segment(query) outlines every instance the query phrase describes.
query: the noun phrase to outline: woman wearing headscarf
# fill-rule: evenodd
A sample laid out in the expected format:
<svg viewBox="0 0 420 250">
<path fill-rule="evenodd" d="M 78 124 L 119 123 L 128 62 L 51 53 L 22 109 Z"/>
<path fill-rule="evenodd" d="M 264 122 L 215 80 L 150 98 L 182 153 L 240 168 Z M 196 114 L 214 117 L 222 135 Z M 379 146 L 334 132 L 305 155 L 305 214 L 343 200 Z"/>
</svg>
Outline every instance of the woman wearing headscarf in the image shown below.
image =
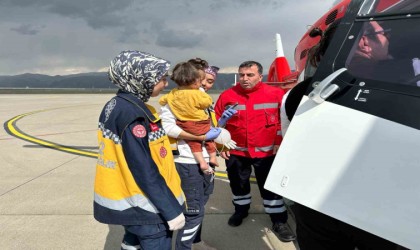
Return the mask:
<svg viewBox="0 0 420 250">
<path fill-rule="evenodd" d="M 115 97 L 105 104 L 99 118 L 98 131 L 99 153 L 96 169 L 94 196 L 94 218 L 101 223 L 123 225 L 126 232 L 120 249 L 171 249 L 171 242 L 173 231 L 182 228 L 186 222 L 183 212 L 184 195 L 182 191 L 180 178 L 176 170 L 173 157 L 168 138 L 162 127 L 161 122 L 154 108 L 146 104 L 150 97 L 156 97 L 167 84 L 167 72 L 170 66 L 169 62 L 145 52 L 135 51 L 123 51 L 111 61 L 109 69 L 109 78 L 119 89 Z"/>
</svg>

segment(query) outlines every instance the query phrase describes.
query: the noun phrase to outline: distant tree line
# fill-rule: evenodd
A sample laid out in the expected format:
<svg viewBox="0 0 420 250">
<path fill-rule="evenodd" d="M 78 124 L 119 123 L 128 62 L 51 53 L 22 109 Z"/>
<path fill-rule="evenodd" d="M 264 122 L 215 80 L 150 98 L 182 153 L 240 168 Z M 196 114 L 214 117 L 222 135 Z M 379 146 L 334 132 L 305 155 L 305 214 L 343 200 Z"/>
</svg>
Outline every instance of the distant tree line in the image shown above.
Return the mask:
<svg viewBox="0 0 420 250">
<path fill-rule="evenodd" d="M 83 89 L 117 89 L 108 79 L 107 73 L 103 72 L 94 73 L 88 73 L 69 75 L 59 75 L 53 76 L 38 74 L 29 74 L 31 73 L 11 76 L 0 76 L 0 88 L 17 88 L 21 89 L 46 88 L 60 88 Z M 220 73 L 213 88 L 213 91 L 219 92 L 229 88 L 234 85 L 235 74 L 226 74 Z M 170 80 L 167 89 L 171 89 L 175 87 L 175 83 Z"/>
</svg>

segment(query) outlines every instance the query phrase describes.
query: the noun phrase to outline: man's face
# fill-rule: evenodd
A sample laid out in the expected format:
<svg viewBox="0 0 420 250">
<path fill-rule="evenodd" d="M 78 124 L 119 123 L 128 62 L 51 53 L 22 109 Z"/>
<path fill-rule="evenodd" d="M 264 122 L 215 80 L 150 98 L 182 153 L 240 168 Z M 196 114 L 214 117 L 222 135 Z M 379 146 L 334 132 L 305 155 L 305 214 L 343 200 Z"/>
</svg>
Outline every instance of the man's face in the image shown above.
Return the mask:
<svg viewBox="0 0 420 250">
<path fill-rule="evenodd" d="M 252 67 L 245 67 L 239 68 L 238 74 L 239 76 L 239 82 L 240 86 L 244 89 L 250 89 L 254 88 L 256 84 L 262 80 L 262 75 L 260 75 L 258 71 L 258 67 L 255 65 L 250 66 Z"/>
<path fill-rule="evenodd" d="M 374 38 L 370 38 L 370 42 L 371 52 L 370 58 L 374 60 L 382 60 L 389 59 L 389 41 L 384 30 L 377 22 L 373 21 L 371 23 L 375 33 L 373 36 L 375 36 Z"/>
</svg>

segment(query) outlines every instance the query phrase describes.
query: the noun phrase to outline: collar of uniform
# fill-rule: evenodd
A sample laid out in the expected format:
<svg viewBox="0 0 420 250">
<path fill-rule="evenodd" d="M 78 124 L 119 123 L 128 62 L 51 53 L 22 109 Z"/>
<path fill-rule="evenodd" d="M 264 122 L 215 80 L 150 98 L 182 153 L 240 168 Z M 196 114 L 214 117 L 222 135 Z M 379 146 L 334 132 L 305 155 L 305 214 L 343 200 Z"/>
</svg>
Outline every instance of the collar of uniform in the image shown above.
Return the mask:
<svg viewBox="0 0 420 250">
<path fill-rule="evenodd" d="M 246 89 L 242 88 L 240 84 L 238 84 L 235 86 L 239 92 L 246 94 L 248 94 L 256 91 L 261 88 L 263 83 L 261 82 L 257 83 L 252 89 Z"/>
<path fill-rule="evenodd" d="M 160 119 L 156 116 L 155 116 L 149 108 L 148 106 L 153 107 L 149 105 L 146 105 L 143 101 L 138 98 L 133 94 L 120 89 L 117 93 L 117 96 L 121 96 L 120 97 L 129 101 L 136 105 L 143 110 L 146 114 L 149 120 L 153 122 L 156 122 Z"/>
</svg>

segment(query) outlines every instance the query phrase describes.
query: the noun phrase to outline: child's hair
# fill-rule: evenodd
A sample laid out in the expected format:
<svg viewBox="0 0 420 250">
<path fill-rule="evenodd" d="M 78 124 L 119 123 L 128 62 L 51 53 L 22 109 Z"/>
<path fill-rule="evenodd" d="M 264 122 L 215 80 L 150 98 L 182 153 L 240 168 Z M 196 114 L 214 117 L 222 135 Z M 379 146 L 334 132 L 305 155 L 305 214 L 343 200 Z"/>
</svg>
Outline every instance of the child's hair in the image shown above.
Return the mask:
<svg viewBox="0 0 420 250">
<path fill-rule="evenodd" d="M 196 58 L 188 60 L 188 62 L 193 64 L 196 68 L 200 70 L 204 70 L 209 66 L 207 61 L 203 59 L 199 58 Z"/>
<path fill-rule="evenodd" d="M 201 75 L 199 71 L 194 64 L 193 64 L 189 62 L 181 62 L 176 65 L 175 66 L 172 72 L 171 79 L 172 80 L 179 86 L 186 86 L 190 85 L 194 83 L 199 79 L 201 78 Z"/>
</svg>

